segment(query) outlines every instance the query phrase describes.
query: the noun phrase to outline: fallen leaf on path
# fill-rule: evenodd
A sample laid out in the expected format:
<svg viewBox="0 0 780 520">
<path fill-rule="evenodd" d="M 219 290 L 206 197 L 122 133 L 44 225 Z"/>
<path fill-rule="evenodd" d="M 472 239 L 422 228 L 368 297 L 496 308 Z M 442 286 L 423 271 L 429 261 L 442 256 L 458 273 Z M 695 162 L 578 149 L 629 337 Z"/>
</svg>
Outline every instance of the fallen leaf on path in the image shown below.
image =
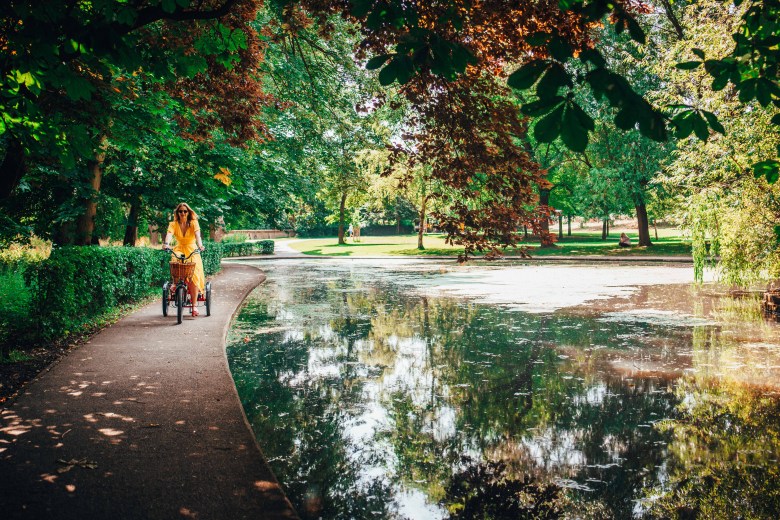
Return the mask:
<svg viewBox="0 0 780 520">
<path fill-rule="evenodd" d="M 93 461 L 89 461 L 86 458 L 82 459 L 71 459 L 67 461 L 63 459 L 58 459 L 57 462 L 66 466 L 58 469 L 58 473 L 64 473 L 70 471 L 73 467 L 77 466 L 89 469 L 95 469 L 98 467 L 97 463 Z"/>
</svg>

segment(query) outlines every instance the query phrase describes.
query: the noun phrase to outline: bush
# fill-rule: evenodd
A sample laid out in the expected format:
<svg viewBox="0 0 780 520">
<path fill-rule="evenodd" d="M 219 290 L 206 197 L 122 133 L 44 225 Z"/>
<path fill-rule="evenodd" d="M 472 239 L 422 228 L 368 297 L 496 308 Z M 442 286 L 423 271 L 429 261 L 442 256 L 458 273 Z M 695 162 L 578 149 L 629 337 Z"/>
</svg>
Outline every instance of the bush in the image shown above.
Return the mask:
<svg viewBox="0 0 780 520">
<path fill-rule="evenodd" d="M 39 338 L 45 340 L 61 337 L 81 330 L 97 317 L 116 308 L 119 304 L 135 302 L 158 290 L 168 271 L 168 256 L 155 249 L 128 247 L 65 247 L 54 249 L 48 260 L 29 266 L 25 274 L 26 281 L 31 291 L 30 315 L 35 323 L 30 323 Z"/>
<path fill-rule="evenodd" d="M 223 249 L 222 257 L 250 256 L 260 254 L 273 254 L 274 250 L 274 242 L 271 240 L 263 240 L 255 242 L 233 243 L 224 243 L 220 244 Z"/>
<path fill-rule="evenodd" d="M 224 245 L 219 243 L 210 242 L 205 244 L 206 250 L 201 253 L 202 260 L 204 268 L 204 272 L 207 277 L 217 273 L 221 268 L 221 260 L 224 255 Z"/>
<path fill-rule="evenodd" d="M 53 249 L 49 259 L 29 258 L 3 262 L 0 257 L 0 296 L 5 303 L 4 312 L 0 318 L 0 345 L 7 345 L 12 337 L 17 342 L 49 341 L 88 330 L 90 324 L 99 318 L 114 311 L 122 304 L 136 302 L 150 295 L 159 293 L 162 282 L 169 277 L 168 263 L 171 257 L 159 249 L 139 247 L 64 247 Z M 221 244 L 209 243 L 202 257 L 206 277 L 219 272 L 224 249 Z"/>
<path fill-rule="evenodd" d="M 275 244 L 273 240 L 263 240 L 256 243 L 260 246 L 260 254 L 274 254 L 274 248 Z"/>
<path fill-rule="evenodd" d="M 30 292 L 25 282 L 23 274 L 26 266 L 18 264 L 14 268 L 6 267 L 0 275 L 0 299 L 3 303 L 3 310 L 0 314 L 0 349 L 3 353 L 0 357 L 7 358 L 12 342 L 18 342 L 27 332 L 23 329 L 29 326 L 30 300 Z"/>
</svg>

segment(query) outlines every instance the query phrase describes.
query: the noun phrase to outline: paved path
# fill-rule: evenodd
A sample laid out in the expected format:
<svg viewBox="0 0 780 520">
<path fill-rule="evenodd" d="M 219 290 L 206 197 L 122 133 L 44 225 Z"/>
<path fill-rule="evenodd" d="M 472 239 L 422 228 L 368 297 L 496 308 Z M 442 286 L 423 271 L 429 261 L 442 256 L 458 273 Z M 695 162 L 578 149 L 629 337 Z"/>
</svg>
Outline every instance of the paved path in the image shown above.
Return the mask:
<svg viewBox="0 0 780 520">
<path fill-rule="evenodd" d="M 111 326 L 68 355 L 28 386 L 24 393 L 0 414 L 0 509 L 3 518 L 56 519 L 282 519 L 297 518 L 268 467 L 247 424 L 228 368 L 224 347 L 230 319 L 248 292 L 264 280 L 264 275 L 254 267 L 230 264 L 214 280 L 214 309 L 211 317 L 187 318 L 177 327 L 175 317 L 162 318 L 159 301 L 146 307 Z"/>
</svg>

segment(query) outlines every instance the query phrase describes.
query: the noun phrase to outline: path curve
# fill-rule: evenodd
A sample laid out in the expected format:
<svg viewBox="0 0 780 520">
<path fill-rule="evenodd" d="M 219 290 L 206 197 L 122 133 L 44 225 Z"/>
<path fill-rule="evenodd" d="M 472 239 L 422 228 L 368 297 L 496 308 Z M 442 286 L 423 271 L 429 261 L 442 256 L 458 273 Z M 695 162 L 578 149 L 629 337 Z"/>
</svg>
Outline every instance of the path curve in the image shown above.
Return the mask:
<svg viewBox="0 0 780 520">
<path fill-rule="evenodd" d="M 222 272 L 214 280 L 214 309 L 211 317 L 188 318 L 177 327 L 175 317 L 162 317 L 159 300 L 126 317 L 93 337 L 88 343 L 71 352 L 27 387 L 24 393 L 0 412 L 0 501 L 4 518 L 111 519 L 298 519 L 267 464 L 246 421 L 226 360 L 225 340 L 230 321 L 247 294 L 266 278 L 260 270 L 250 266 L 224 263 Z"/>
</svg>

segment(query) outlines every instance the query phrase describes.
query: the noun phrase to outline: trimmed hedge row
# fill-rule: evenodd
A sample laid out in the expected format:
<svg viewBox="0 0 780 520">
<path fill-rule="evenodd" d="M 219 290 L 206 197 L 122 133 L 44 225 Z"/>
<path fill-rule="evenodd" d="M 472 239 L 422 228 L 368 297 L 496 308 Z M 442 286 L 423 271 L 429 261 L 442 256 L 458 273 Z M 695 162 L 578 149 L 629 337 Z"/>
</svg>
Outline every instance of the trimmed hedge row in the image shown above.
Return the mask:
<svg viewBox="0 0 780 520">
<path fill-rule="evenodd" d="M 54 249 L 47 260 L 28 267 L 24 277 L 31 291 L 30 325 L 35 329 L 35 335 L 44 340 L 49 340 L 82 330 L 97 317 L 116 308 L 119 304 L 137 301 L 159 289 L 163 277 L 167 275 L 168 256 L 155 249 L 122 247 L 63 247 Z"/>
<path fill-rule="evenodd" d="M 19 333 L 26 332 L 42 340 L 50 340 L 85 330 L 97 317 L 114 310 L 121 304 L 134 302 L 160 291 L 162 281 L 169 276 L 168 262 L 171 256 L 157 249 L 140 247 L 63 247 L 54 249 L 48 259 L 28 265 L 25 271 L 25 280 L 30 292 L 29 319 L 23 324 L 17 324 Z M 268 240 L 259 242 L 236 244 L 208 243 L 202 257 L 205 275 L 210 276 L 220 271 L 221 258 L 228 256 L 243 256 L 273 253 L 273 241 Z"/>
<path fill-rule="evenodd" d="M 222 257 L 250 256 L 260 254 L 274 254 L 274 242 L 271 240 L 262 240 L 255 242 L 231 243 L 224 243 L 218 244 L 222 249 L 223 252 Z"/>
</svg>

